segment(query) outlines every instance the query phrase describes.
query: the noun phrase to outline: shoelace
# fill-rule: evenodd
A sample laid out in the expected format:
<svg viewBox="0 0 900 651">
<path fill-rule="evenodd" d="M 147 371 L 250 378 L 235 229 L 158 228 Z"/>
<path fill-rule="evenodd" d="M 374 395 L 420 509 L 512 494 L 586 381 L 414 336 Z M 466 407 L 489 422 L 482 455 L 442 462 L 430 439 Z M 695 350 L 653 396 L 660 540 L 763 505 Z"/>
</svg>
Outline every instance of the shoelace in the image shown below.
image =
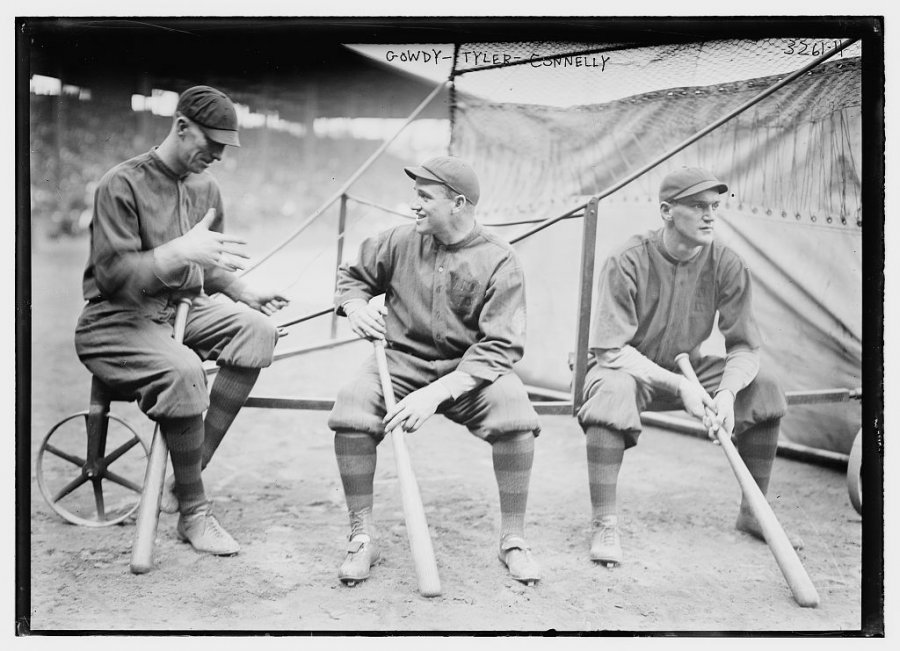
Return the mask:
<svg viewBox="0 0 900 651">
<path fill-rule="evenodd" d="M 365 535 L 371 539 L 371 536 L 366 525 L 366 522 L 369 512 L 361 511 L 363 512 L 352 512 L 350 516 L 351 524 L 351 530 L 349 538 L 351 540 L 358 535 Z"/>
<path fill-rule="evenodd" d="M 224 530 L 216 518 L 210 514 L 206 514 L 205 519 L 206 531 L 213 534 L 213 536 L 220 540 L 226 540 L 230 537 Z"/>
<path fill-rule="evenodd" d="M 608 525 L 601 524 L 599 532 L 602 544 L 606 546 L 614 546 L 616 543 L 616 538 L 617 530 L 615 525 Z"/>
</svg>

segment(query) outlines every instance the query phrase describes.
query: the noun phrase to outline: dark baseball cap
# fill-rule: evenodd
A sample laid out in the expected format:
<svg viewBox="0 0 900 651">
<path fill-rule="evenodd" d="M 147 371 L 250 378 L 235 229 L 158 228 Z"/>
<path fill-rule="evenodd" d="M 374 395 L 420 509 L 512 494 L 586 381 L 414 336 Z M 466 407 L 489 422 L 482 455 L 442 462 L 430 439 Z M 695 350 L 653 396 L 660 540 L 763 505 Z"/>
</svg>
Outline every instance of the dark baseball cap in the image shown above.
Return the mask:
<svg viewBox="0 0 900 651">
<path fill-rule="evenodd" d="M 209 86 L 200 85 L 189 88 L 180 95 L 177 106 L 177 111 L 197 124 L 208 138 L 217 143 L 233 146 L 240 147 L 238 136 L 238 122 L 235 107 L 230 98 L 221 91 Z"/>
<path fill-rule="evenodd" d="M 480 193 L 479 183 L 475 172 L 467 163 L 460 159 L 452 156 L 440 156 L 431 159 L 416 167 L 408 167 L 404 168 L 405 173 L 412 179 L 422 179 L 444 184 L 453 191 L 464 196 L 469 203 L 476 205 L 479 199 Z"/>
<path fill-rule="evenodd" d="M 683 167 L 668 174 L 661 183 L 659 193 L 659 201 L 666 202 L 677 200 L 715 188 L 720 194 L 727 192 L 728 188 L 710 172 L 702 168 L 696 167 Z"/>
</svg>

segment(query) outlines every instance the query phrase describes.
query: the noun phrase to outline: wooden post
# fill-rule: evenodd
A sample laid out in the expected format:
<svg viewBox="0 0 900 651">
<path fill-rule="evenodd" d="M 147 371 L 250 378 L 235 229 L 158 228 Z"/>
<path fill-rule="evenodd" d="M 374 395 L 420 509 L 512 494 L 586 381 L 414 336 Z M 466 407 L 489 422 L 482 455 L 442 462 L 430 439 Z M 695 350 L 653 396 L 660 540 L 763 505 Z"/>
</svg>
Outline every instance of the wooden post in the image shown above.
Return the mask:
<svg viewBox="0 0 900 651">
<path fill-rule="evenodd" d="M 576 345 L 574 365 L 573 398 L 573 415 L 576 415 L 582 404 L 587 361 L 588 341 L 590 330 L 597 234 L 598 198 L 594 196 L 586 206 L 584 215 L 581 264 L 581 274 L 579 294 L 576 335 Z"/>
</svg>

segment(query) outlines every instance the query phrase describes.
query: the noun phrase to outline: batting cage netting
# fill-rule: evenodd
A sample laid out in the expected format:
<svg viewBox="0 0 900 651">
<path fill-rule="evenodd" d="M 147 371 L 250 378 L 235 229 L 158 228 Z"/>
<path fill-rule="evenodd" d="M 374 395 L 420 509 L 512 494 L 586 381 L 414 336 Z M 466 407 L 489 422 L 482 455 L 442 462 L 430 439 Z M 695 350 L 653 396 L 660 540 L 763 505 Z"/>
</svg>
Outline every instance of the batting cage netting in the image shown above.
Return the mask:
<svg viewBox="0 0 900 651">
<path fill-rule="evenodd" d="M 662 177 L 675 167 L 696 165 L 710 169 L 730 187 L 720 209 L 717 236 L 741 255 L 755 277 L 754 307 L 764 338 L 762 363 L 779 377 L 786 392 L 861 385 L 861 227 L 861 76 L 859 43 L 851 44 L 790 80 L 790 76 L 843 44 L 840 39 L 788 39 L 708 41 L 688 44 L 627 46 L 580 43 L 463 43 L 456 46 L 452 76 L 458 100 L 453 103 L 451 153 L 473 162 L 482 184 L 479 217 L 511 240 L 538 221 L 566 213 L 600 195 L 597 270 L 608 253 L 632 234 L 660 227 L 657 190 Z M 529 345 L 518 371 L 528 383 L 566 390 L 572 379 L 567 357 L 574 350 L 581 239 L 581 219 L 565 219 L 517 244 L 528 277 Z M 781 430 L 787 440 L 816 448 L 848 453 L 861 419 L 858 403 L 792 406 Z M 745 104 L 749 106 L 691 144 L 684 142 Z M 621 187 L 617 184 L 670 153 L 669 157 Z M 708 352 L 725 352 L 720 338 L 707 341 Z M 763 91 L 785 80 L 789 83 L 756 102 Z"/>
</svg>

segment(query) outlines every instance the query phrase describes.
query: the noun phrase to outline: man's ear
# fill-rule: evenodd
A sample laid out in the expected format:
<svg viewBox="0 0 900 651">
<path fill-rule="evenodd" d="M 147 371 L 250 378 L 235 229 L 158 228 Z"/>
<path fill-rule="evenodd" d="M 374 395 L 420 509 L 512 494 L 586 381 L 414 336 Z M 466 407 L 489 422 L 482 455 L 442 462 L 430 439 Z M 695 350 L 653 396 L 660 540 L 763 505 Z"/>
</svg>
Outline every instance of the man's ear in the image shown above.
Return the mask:
<svg viewBox="0 0 900 651">
<path fill-rule="evenodd" d="M 458 210 L 462 210 L 465 206 L 467 201 L 466 196 L 459 194 L 454 199 L 454 209 Z"/>
<path fill-rule="evenodd" d="M 187 130 L 189 125 L 188 120 L 179 114 L 175 119 L 175 129 L 176 133 L 179 137 L 183 137 Z"/>
<path fill-rule="evenodd" d="M 663 220 L 667 222 L 672 221 L 672 216 L 671 211 L 672 207 L 669 202 L 660 202 L 660 214 Z"/>
</svg>

